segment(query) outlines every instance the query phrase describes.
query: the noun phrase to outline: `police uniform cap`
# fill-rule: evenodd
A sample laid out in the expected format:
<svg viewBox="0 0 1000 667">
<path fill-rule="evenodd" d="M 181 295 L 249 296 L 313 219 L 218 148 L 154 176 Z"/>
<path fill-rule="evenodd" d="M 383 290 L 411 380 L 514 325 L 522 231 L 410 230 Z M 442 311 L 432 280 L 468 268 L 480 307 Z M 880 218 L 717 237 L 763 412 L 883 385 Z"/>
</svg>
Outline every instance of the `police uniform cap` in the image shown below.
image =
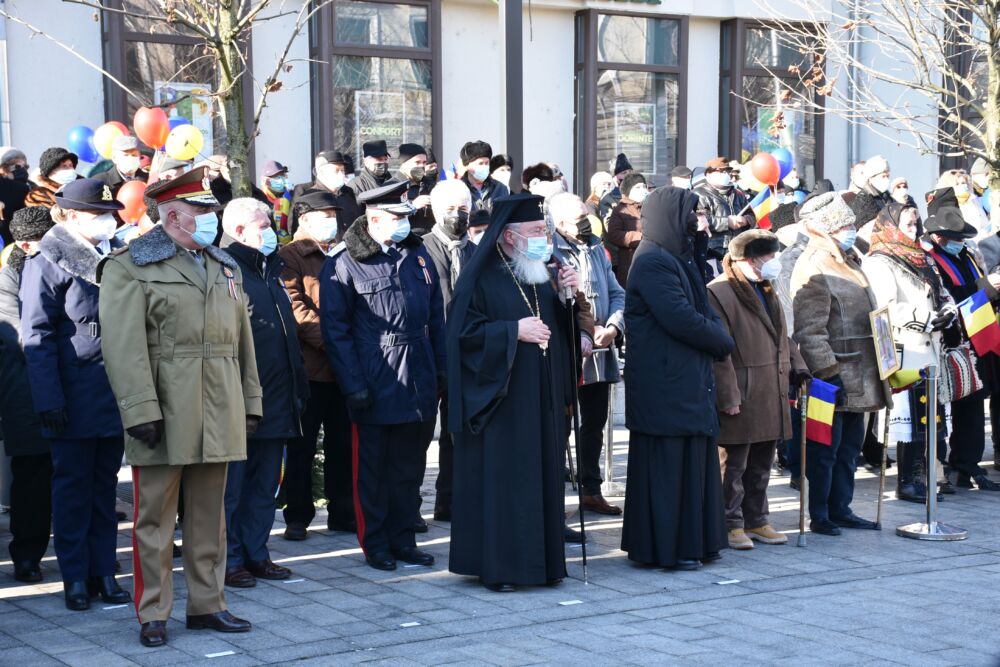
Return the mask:
<svg viewBox="0 0 1000 667">
<path fill-rule="evenodd" d="M 219 208 L 220 204 L 211 191 L 206 166 L 194 168 L 173 180 L 159 181 L 147 187 L 145 194 L 156 201 L 158 205 L 179 201 L 195 206 L 210 208 Z"/>
<path fill-rule="evenodd" d="M 305 193 L 297 198 L 295 204 L 295 208 L 299 215 L 313 211 L 341 209 L 338 198 L 330 192 L 322 190 L 314 190 Z"/>
<path fill-rule="evenodd" d="M 389 154 L 385 140 L 374 140 L 363 143 L 363 157 L 379 157 L 388 156 Z"/>
<path fill-rule="evenodd" d="M 55 197 L 57 205 L 62 209 L 91 211 L 92 210 L 112 211 L 124 209 L 124 205 L 116 200 L 109 186 L 102 180 L 85 178 L 73 181 L 65 185 Z"/>
<path fill-rule="evenodd" d="M 358 203 L 367 207 L 386 211 L 400 216 L 413 214 L 416 210 L 409 202 L 407 197 L 408 183 L 400 181 L 395 181 L 380 187 L 361 193 L 357 198 Z"/>
</svg>

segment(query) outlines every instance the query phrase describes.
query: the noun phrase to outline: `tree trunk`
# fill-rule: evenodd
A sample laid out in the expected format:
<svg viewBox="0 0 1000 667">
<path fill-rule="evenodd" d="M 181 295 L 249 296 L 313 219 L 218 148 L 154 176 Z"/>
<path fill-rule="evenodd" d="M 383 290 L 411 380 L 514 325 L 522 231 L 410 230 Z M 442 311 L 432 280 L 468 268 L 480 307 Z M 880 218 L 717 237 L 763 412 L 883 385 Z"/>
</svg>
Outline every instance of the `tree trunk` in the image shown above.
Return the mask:
<svg viewBox="0 0 1000 667">
<path fill-rule="evenodd" d="M 988 80 L 984 110 L 987 140 L 985 150 L 989 159 L 989 190 L 988 197 L 990 209 L 990 220 L 993 233 L 1000 232 L 1000 49 L 1000 28 L 997 24 L 1000 12 L 996 3 L 989 3 L 987 10 L 992 14 L 988 32 L 988 38 L 990 43 L 988 63 Z M 993 267 L 986 267 L 987 271 Z"/>
<path fill-rule="evenodd" d="M 249 197 L 252 193 L 252 175 L 249 169 L 249 149 L 250 139 L 247 134 L 245 118 L 243 64 L 239 51 L 241 44 L 234 39 L 227 37 L 231 32 L 231 28 L 238 22 L 238 3 L 232 3 L 228 9 L 224 8 L 220 13 L 219 33 L 222 37 L 222 41 L 214 47 L 219 67 L 221 89 L 223 93 L 220 102 L 223 123 L 226 132 L 228 169 L 234 197 Z"/>
</svg>

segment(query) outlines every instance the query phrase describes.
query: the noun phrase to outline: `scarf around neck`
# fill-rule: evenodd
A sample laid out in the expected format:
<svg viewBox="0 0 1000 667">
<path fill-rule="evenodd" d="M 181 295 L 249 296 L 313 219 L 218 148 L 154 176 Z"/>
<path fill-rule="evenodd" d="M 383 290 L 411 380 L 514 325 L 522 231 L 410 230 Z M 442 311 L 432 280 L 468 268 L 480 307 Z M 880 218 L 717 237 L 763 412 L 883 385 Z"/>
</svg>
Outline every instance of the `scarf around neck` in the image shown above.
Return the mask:
<svg viewBox="0 0 1000 667">
<path fill-rule="evenodd" d="M 452 238 L 442 229 L 440 225 L 435 224 L 431 229 L 431 233 L 438 238 L 449 252 L 451 260 L 450 265 L 450 283 L 453 288 L 456 285 L 461 268 L 461 261 L 462 251 L 468 242 L 468 236 L 466 235 L 457 240 Z"/>
</svg>

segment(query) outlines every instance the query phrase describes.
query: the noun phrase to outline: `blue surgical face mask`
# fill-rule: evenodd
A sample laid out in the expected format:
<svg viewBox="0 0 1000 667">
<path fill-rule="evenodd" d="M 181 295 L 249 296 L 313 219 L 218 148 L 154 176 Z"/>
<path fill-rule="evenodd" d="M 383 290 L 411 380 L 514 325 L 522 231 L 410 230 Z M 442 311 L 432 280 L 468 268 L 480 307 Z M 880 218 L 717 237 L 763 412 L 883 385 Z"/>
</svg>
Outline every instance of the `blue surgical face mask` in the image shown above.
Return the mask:
<svg viewBox="0 0 1000 667">
<path fill-rule="evenodd" d="M 942 248 L 949 254 L 956 256 L 960 254 L 965 247 L 965 244 L 960 241 L 947 240 Z"/>
<path fill-rule="evenodd" d="M 854 246 L 857 236 L 857 230 L 850 230 L 845 232 L 844 232 L 842 237 L 836 239 L 842 250 L 846 252 Z"/>
<path fill-rule="evenodd" d="M 545 262 L 549 260 L 553 251 L 553 244 L 549 242 L 546 237 L 526 237 L 515 232 L 514 233 L 518 236 L 526 240 L 527 244 L 525 248 L 518 251 L 527 259 L 534 261 L 541 261 Z"/>
<path fill-rule="evenodd" d="M 287 180 L 284 178 L 278 177 L 280 178 L 275 178 L 269 179 L 269 188 L 273 193 L 277 194 L 281 194 L 287 189 L 288 185 Z"/>
<path fill-rule="evenodd" d="M 218 219 L 215 213 L 211 212 L 189 217 L 193 217 L 195 224 L 195 228 L 194 232 L 183 231 L 191 236 L 193 242 L 202 247 L 207 247 L 213 243 L 218 232 Z"/>
<path fill-rule="evenodd" d="M 406 218 L 400 218 L 396 223 L 396 227 L 389 238 L 394 242 L 399 243 L 408 237 L 411 232 L 411 228 L 409 220 Z"/>
<path fill-rule="evenodd" d="M 472 170 L 472 174 L 475 179 L 480 182 L 484 182 L 489 175 L 489 166 L 480 164 L 475 166 Z"/>
<path fill-rule="evenodd" d="M 262 243 L 259 250 L 263 255 L 267 256 L 273 253 L 277 249 L 278 241 L 275 231 L 270 226 L 260 231 L 262 232 L 260 234 Z"/>
</svg>

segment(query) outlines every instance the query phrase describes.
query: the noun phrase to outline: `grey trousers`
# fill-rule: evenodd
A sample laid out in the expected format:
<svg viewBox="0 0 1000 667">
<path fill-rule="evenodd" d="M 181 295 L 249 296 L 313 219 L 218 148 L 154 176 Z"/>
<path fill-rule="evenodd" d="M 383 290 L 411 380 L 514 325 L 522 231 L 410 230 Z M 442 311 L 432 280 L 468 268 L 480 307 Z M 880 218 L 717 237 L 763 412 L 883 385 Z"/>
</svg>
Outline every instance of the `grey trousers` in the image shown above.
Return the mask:
<svg viewBox="0 0 1000 667">
<path fill-rule="evenodd" d="M 727 529 L 754 529 L 768 524 L 768 508 L 767 491 L 771 467 L 776 450 L 776 442 L 770 441 L 741 445 L 718 446 Z"/>
</svg>

